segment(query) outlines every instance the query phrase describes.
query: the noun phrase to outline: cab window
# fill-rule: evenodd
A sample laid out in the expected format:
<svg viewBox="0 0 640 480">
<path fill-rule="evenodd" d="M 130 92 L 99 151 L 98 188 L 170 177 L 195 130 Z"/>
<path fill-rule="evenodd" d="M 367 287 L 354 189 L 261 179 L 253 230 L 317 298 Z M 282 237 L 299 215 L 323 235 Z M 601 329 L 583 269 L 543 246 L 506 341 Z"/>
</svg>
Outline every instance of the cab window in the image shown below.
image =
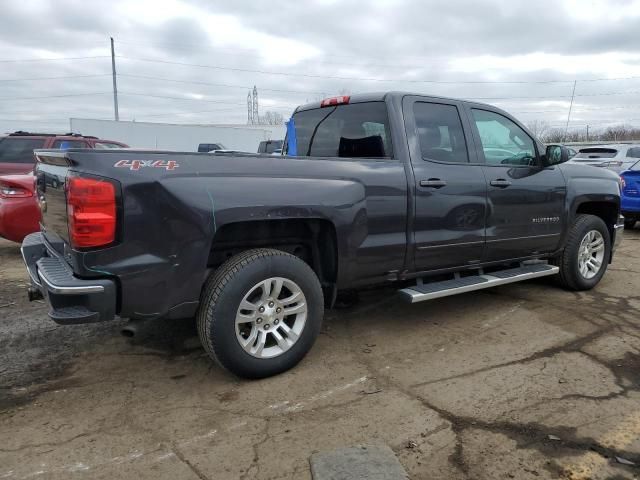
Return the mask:
<svg viewBox="0 0 640 480">
<path fill-rule="evenodd" d="M 294 117 L 298 156 L 342 157 L 359 158 L 393 158 L 391 139 L 386 104 L 382 102 L 365 102 L 327 107 L 297 112 Z"/>
<path fill-rule="evenodd" d="M 461 121 L 457 107 L 450 105 L 421 102 L 417 102 L 414 106 L 415 123 L 422 157 L 425 160 L 432 160 L 453 163 L 468 163 L 469 159 L 467 147 Z"/>
<path fill-rule="evenodd" d="M 536 152 L 533 139 L 520 127 L 511 120 L 504 116 L 494 112 L 477 109 L 472 109 L 473 118 L 479 135 L 486 164 L 491 165 L 531 166 L 536 164 Z"/>
</svg>

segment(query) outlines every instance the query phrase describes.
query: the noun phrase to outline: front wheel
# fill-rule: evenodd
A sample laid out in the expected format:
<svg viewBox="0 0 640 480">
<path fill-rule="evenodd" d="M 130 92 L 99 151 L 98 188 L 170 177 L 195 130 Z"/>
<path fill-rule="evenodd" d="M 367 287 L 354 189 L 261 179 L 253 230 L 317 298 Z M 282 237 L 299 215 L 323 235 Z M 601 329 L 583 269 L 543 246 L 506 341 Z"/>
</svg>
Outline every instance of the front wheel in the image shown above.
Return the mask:
<svg viewBox="0 0 640 480">
<path fill-rule="evenodd" d="M 236 375 L 247 378 L 263 378 L 283 372 L 295 366 L 311 348 L 319 332 L 324 312 L 322 289 L 315 273 L 304 261 L 290 254 L 274 249 L 253 249 L 234 256 L 222 265 L 209 279 L 204 287 L 197 317 L 199 337 L 207 353 L 222 366 Z"/>
<path fill-rule="evenodd" d="M 611 254 L 611 242 L 609 230 L 601 218 L 591 215 L 582 214 L 577 216 L 570 230 L 564 249 L 558 257 L 552 259 L 552 263 L 560 267 L 559 278 L 562 285 L 572 290 L 587 290 L 596 286 L 606 271 Z"/>
</svg>

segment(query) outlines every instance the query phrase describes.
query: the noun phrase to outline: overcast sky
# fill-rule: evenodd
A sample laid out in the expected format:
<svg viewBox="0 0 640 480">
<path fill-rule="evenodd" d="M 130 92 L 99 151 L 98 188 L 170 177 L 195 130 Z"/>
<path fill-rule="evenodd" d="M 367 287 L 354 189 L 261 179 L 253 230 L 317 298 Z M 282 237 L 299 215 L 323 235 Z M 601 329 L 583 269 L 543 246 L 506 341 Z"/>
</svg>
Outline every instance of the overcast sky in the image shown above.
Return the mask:
<svg viewBox="0 0 640 480">
<path fill-rule="evenodd" d="M 68 131 L 68 117 L 113 119 L 113 106 L 109 36 L 115 39 L 121 119 L 178 123 L 247 123 L 246 98 L 249 87 L 258 86 L 261 112 L 274 109 L 286 117 L 296 105 L 341 92 L 398 90 L 477 99 L 500 106 L 526 122 L 538 119 L 560 127 L 566 120 L 574 80 L 578 80 L 571 122 L 572 128 L 598 128 L 615 123 L 640 124 L 640 1 L 628 0 L 448 0 L 374 0 L 362 1 L 314 0 L 291 1 L 209 0 L 3 0 L 0 21 L 0 133 L 19 129 Z"/>
</svg>

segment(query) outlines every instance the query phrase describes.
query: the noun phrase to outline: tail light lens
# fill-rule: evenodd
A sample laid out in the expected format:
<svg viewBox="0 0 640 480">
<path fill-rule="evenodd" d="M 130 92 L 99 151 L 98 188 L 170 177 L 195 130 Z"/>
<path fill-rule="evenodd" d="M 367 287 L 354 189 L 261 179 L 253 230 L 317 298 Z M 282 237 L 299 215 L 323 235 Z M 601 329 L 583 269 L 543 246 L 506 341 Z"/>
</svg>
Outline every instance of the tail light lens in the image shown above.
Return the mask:
<svg viewBox="0 0 640 480">
<path fill-rule="evenodd" d="M 33 196 L 33 192 L 26 188 L 20 185 L 4 180 L 0 180 L 0 198 L 27 198 Z"/>
<path fill-rule="evenodd" d="M 117 216 L 116 199 L 116 190 L 114 185 L 108 181 L 99 179 L 76 177 L 69 177 L 67 185 L 67 207 L 70 243 L 75 248 L 84 248 L 104 246 L 115 242 Z"/>
</svg>

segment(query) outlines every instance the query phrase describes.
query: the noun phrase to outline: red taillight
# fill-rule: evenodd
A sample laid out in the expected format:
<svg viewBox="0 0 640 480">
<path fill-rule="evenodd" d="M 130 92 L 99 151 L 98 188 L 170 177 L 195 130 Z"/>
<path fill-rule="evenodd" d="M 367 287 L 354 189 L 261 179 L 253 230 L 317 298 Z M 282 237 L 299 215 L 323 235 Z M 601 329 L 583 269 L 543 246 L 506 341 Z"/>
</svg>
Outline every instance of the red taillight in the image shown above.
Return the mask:
<svg viewBox="0 0 640 480">
<path fill-rule="evenodd" d="M 20 185 L 4 180 L 0 180 L 0 198 L 27 198 L 33 196 L 33 192 L 27 189 Z"/>
<path fill-rule="evenodd" d="M 336 96 L 338 97 L 333 97 L 325 99 L 321 101 L 321 107 L 335 106 L 337 105 L 348 104 L 350 100 L 350 96 Z"/>
<path fill-rule="evenodd" d="M 82 248 L 103 246 L 114 242 L 116 229 L 116 194 L 114 185 L 106 180 L 76 177 L 69 177 L 67 185 L 67 206 L 70 242 L 74 248 Z"/>
</svg>

